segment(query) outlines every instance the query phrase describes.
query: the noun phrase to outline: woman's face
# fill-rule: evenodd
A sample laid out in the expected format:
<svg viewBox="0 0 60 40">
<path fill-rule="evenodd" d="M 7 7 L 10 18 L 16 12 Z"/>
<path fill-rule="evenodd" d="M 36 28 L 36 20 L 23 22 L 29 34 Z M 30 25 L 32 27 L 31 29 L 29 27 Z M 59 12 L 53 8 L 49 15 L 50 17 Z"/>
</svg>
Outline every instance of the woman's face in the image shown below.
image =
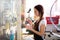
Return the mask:
<svg viewBox="0 0 60 40">
<path fill-rule="evenodd" d="M 34 14 L 35 16 L 39 16 L 39 13 L 37 9 L 35 7 L 34 10 Z"/>
<path fill-rule="evenodd" d="M 37 20 L 40 18 L 40 15 L 37 9 L 35 7 L 34 10 L 34 19 Z"/>
</svg>

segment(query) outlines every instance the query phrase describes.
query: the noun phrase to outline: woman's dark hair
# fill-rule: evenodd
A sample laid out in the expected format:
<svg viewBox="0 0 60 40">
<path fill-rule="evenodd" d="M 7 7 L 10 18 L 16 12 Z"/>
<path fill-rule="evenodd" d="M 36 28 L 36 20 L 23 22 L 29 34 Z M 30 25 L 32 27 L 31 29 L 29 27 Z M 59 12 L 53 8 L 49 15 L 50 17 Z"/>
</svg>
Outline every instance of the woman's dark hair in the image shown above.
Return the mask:
<svg viewBox="0 0 60 40">
<path fill-rule="evenodd" d="M 42 19 L 44 12 L 43 6 L 41 5 L 36 5 L 34 8 L 38 10 L 40 18 L 38 23 L 36 25 L 35 23 L 36 27 Z"/>
<path fill-rule="evenodd" d="M 41 5 L 36 5 L 34 8 L 38 10 L 40 17 L 40 21 L 41 21 L 44 13 L 43 6 Z"/>
</svg>

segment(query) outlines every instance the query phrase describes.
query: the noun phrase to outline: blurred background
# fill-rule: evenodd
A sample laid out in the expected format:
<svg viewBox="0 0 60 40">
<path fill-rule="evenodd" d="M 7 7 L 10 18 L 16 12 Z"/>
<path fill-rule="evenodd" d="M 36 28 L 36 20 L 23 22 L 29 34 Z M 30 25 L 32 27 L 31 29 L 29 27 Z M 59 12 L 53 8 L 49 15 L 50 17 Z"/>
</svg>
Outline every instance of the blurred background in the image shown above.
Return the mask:
<svg viewBox="0 0 60 40">
<path fill-rule="evenodd" d="M 19 25 L 17 19 L 19 20 L 19 22 L 21 21 L 18 19 L 20 15 L 20 4 L 19 4 L 21 2 L 21 0 L 0 0 L 0 40 L 11 40 L 12 38 L 13 40 L 18 40 L 18 39 L 20 40 L 19 38 L 17 39 L 17 35 L 20 34 L 17 32 L 17 28 L 18 30 L 20 29 L 19 27 L 21 26 L 17 27 Z M 18 16 L 17 15 L 18 15 Z M 19 29 L 18 28 L 19 28 Z M 20 32 L 20 31 L 19 32 Z"/>
<path fill-rule="evenodd" d="M 28 17 L 32 19 L 33 21 L 34 19 L 34 6 L 40 4 L 44 7 L 44 18 L 46 21 L 46 28 L 45 35 L 46 33 L 45 37 L 45 40 L 60 40 L 60 37 L 54 36 L 50 34 L 50 32 L 51 30 L 56 33 L 59 34 L 60 34 L 60 32 L 57 32 L 56 28 L 53 26 L 50 20 L 50 11 L 52 6 L 55 1 L 55 0 L 0 0 L 0 40 L 10 40 L 11 38 L 12 37 L 13 39 L 14 40 L 33 40 L 34 36 L 32 33 L 27 30 L 26 30 L 25 26 L 26 18 L 28 18 Z M 52 9 L 51 16 L 55 25 L 59 28 L 60 28 L 60 7 L 59 3 L 60 5 L 60 0 L 56 0 L 56 3 L 54 5 Z M 12 36 L 10 35 L 14 35 Z M 30 11 L 29 12 L 29 10 L 30 10 Z M 12 33 L 11 34 L 11 32 L 12 32 Z"/>
</svg>

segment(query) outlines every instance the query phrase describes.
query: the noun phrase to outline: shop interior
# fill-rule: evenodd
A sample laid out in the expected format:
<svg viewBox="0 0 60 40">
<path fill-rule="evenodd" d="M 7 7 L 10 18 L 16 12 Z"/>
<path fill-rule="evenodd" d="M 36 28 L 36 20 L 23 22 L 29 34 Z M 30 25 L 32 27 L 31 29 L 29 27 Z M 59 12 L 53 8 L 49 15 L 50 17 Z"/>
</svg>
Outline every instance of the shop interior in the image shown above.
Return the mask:
<svg viewBox="0 0 60 40">
<path fill-rule="evenodd" d="M 34 36 L 30 31 L 25 28 L 26 20 L 27 18 L 31 18 L 29 19 L 33 20 L 33 24 L 34 22 L 34 6 L 38 4 L 41 4 L 44 8 L 44 17 L 46 24 L 46 28 L 45 33 L 44 40 L 60 40 L 60 7 L 59 3 L 60 5 L 60 0 L 0 0 L 0 40 L 12 40 L 10 39 L 15 40 L 34 40 Z"/>
</svg>

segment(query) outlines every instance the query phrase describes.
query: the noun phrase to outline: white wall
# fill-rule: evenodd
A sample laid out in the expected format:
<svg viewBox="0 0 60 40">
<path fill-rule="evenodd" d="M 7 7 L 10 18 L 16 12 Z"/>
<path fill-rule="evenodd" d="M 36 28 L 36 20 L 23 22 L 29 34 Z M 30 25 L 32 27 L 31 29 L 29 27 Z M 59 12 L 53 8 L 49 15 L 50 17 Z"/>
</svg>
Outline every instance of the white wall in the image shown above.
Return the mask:
<svg viewBox="0 0 60 40">
<path fill-rule="evenodd" d="M 50 11 L 51 7 L 55 0 L 26 0 L 26 5 L 25 14 L 29 9 L 30 7 L 32 9 L 31 14 L 34 14 L 33 13 L 33 8 L 34 6 L 39 4 L 43 5 L 44 9 L 44 14 L 45 12 L 44 16 L 47 17 L 45 16 L 50 16 Z M 54 17 L 54 14 L 53 14 L 56 9 L 54 6 L 52 14 Z M 32 16 L 34 15 L 30 15 Z"/>
</svg>

